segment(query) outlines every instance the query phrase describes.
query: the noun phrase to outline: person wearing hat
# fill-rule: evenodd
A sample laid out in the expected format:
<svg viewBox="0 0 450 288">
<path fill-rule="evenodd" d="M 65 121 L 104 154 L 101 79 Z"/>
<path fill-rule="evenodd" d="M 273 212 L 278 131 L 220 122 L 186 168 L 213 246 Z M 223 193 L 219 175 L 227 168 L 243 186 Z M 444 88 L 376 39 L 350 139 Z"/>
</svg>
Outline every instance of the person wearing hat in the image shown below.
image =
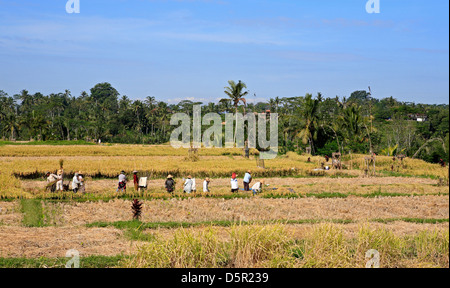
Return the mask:
<svg viewBox="0 0 450 288">
<path fill-rule="evenodd" d="M 138 171 L 134 170 L 136 171 L 133 171 L 133 178 L 135 191 L 138 191 L 139 189 L 139 177 L 137 175 Z"/>
<path fill-rule="evenodd" d="M 119 190 L 122 190 L 122 192 L 126 192 L 126 187 L 127 179 L 125 173 L 125 171 L 121 171 L 121 173 L 118 178 L 119 178 L 118 181 L 119 179 L 118 187 L 116 192 L 119 192 Z"/>
<path fill-rule="evenodd" d="M 58 181 L 57 179 L 56 187 L 56 191 L 64 191 L 63 184 L 63 171 L 61 168 L 59 171 L 58 169 L 57 175 Z"/>
<path fill-rule="evenodd" d="M 193 190 L 193 184 L 195 183 L 193 183 L 191 175 L 189 175 L 186 180 L 184 184 L 184 192 L 190 194 Z"/>
<path fill-rule="evenodd" d="M 175 180 L 174 182 L 173 177 L 172 175 L 168 175 L 168 176 L 165 182 L 165 187 L 167 192 L 172 193 L 175 189 Z"/>
<path fill-rule="evenodd" d="M 249 186 L 252 180 L 251 172 L 249 169 L 246 174 L 244 176 L 244 181 L 243 179 L 244 187 L 244 191 L 250 191 L 250 186 Z"/>
<path fill-rule="evenodd" d="M 80 183 L 79 179 L 79 175 L 77 171 L 74 175 L 74 176 L 72 180 L 72 189 L 74 193 L 77 193 L 79 189 L 81 181 Z"/>
<path fill-rule="evenodd" d="M 239 188 L 237 177 L 237 174 L 235 173 L 232 174 L 231 183 L 231 192 L 233 193 L 238 192 Z"/>
<path fill-rule="evenodd" d="M 203 192 L 205 193 L 210 192 L 209 188 L 210 178 L 207 177 L 207 179 L 206 177 L 203 183 Z"/>
</svg>

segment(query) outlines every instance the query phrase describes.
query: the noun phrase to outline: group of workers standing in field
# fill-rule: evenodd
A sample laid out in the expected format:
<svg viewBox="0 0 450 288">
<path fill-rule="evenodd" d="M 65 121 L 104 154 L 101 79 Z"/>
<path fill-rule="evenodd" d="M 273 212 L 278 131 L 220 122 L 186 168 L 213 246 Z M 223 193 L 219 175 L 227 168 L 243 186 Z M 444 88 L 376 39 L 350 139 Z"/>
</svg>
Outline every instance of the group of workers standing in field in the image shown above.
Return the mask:
<svg viewBox="0 0 450 288">
<path fill-rule="evenodd" d="M 245 175 L 243 181 L 244 189 L 240 190 L 247 191 L 260 192 L 263 186 L 264 182 L 263 180 L 256 182 L 250 190 L 250 184 L 252 181 L 251 171 L 249 170 Z M 188 193 L 196 192 L 196 183 L 195 179 L 190 174 L 184 181 L 183 188 L 183 192 Z M 232 173 L 231 181 L 230 182 L 231 188 L 231 192 L 235 193 L 239 191 L 238 175 L 236 173 Z M 175 189 L 175 182 L 172 175 L 169 175 L 165 182 L 165 187 L 167 192 L 173 193 Z M 206 193 L 210 192 L 209 185 L 212 179 L 206 177 L 203 182 L 203 192 Z"/>
<path fill-rule="evenodd" d="M 237 173 L 233 173 L 230 182 L 231 188 L 231 192 L 235 193 L 240 190 L 248 192 L 253 190 L 253 193 L 261 192 L 264 184 L 264 180 L 258 181 L 250 188 L 253 179 L 250 169 L 245 174 L 243 180 L 243 189 L 239 189 L 238 177 Z M 53 192 L 58 192 L 69 191 L 69 184 L 65 185 L 63 184 L 64 173 L 63 169 L 59 169 L 56 174 L 49 172 L 46 173 L 47 181 L 47 187 Z M 80 171 L 73 174 L 71 189 L 74 193 L 85 193 L 86 191 L 84 177 L 83 173 Z M 197 192 L 196 185 L 196 179 L 189 174 L 185 180 L 183 177 L 183 192 L 188 194 Z M 118 177 L 118 184 L 116 192 L 126 192 L 128 179 L 125 171 L 122 171 Z M 173 193 L 176 188 L 176 183 L 172 175 L 168 175 L 164 184 L 165 188 L 168 193 Z M 138 171 L 133 171 L 133 182 L 135 190 L 138 191 L 142 188 L 146 188 L 146 182 L 144 186 L 140 186 L 138 174 Z M 202 187 L 203 193 L 210 193 L 210 187 L 211 179 L 207 177 L 203 181 Z"/>
<path fill-rule="evenodd" d="M 250 189 L 250 184 L 252 181 L 252 177 L 250 170 L 245 173 L 243 181 L 244 189 L 240 189 L 247 192 L 252 191 L 255 193 L 260 192 L 262 189 L 264 184 L 264 180 L 258 181 Z M 188 194 L 197 192 L 196 185 L 196 179 L 189 174 L 186 179 L 183 179 L 183 192 Z M 118 178 L 118 187 L 116 192 L 126 192 L 127 179 L 125 171 L 121 171 L 121 173 Z M 176 182 L 172 175 L 168 175 L 166 179 L 164 184 L 165 188 L 168 193 L 173 193 L 176 188 Z M 231 185 L 231 192 L 234 193 L 240 191 L 236 173 L 233 173 L 230 183 Z M 203 182 L 202 187 L 203 192 L 207 193 L 211 192 L 209 186 L 212 180 L 208 177 L 206 177 Z M 133 181 L 135 190 L 138 191 L 141 187 L 139 183 L 138 171 L 133 171 Z"/>
<path fill-rule="evenodd" d="M 50 190 L 52 192 L 61 192 L 68 191 L 69 189 L 69 185 L 64 185 L 64 171 L 63 169 L 59 169 L 56 174 L 49 172 L 46 173 L 47 181 L 47 186 Z M 81 171 L 74 173 L 74 177 L 72 179 L 72 191 L 75 193 L 82 192 L 80 193 L 85 193 L 85 186 L 83 174 Z"/>
</svg>

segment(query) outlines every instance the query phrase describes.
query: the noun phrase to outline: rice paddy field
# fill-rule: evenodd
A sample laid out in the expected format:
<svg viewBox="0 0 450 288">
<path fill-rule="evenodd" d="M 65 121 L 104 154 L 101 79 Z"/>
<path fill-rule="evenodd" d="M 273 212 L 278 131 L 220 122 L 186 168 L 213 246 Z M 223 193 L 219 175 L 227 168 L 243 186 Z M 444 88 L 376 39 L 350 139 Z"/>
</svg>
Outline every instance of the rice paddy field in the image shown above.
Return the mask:
<svg viewBox="0 0 450 288">
<path fill-rule="evenodd" d="M 257 167 L 257 151 L 251 151 L 249 159 L 243 158 L 241 149 L 199 149 L 198 158 L 189 158 L 187 149 L 174 149 L 169 146 L 120 145 L 58 146 L 20 146 L 6 145 L 0 147 L 0 267 L 65 267 L 68 260 L 65 253 L 72 248 L 80 252 L 80 267 L 257 268 L 263 267 L 284 268 L 363 268 L 372 264 L 385 268 L 449 268 L 449 201 L 448 168 L 408 158 L 402 162 L 394 162 L 391 157 L 376 157 L 376 174 L 369 177 L 364 169 L 364 155 L 344 155 L 343 170 L 320 170 L 325 159 L 292 153 L 265 161 L 264 168 Z M 62 163 L 65 173 L 64 184 L 69 184 L 74 173 L 80 171 L 85 175 L 86 193 L 61 192 L 53 193 L 46 190 L 45 172 L 57 172 Z M 247 169 L 252 171 L 253 181 L 265 180 L 263 192 L 256 194 L 242 191 L 230 193 L 230 177 L 233 172 L 238 173 L 239 185 L 243 187 L 242 179 Z M 125 193 L 117 192 L 117 178 L 121 170 L 126 170 L 128 179 L 132 179 L 132 172 L 137 169 L 139 177 L 148 177 L 147 190 L 135 191 L 131 183 Z M 182 192 L 183 179 L 188 175 L 196 179 L 197 193 L 187 194 Z M 164 190 L 164 180 L 169 173 L 175 176 L 176 190 L 172 195 Z M 131 206 L 134 198 L 143 203 L 140 220 L 133 220 Z M 202 193 L 202 182 L 205 177 L 211 178 L 210 193 Z M 369 250 L 377 250 L 379 260 L 366 255 Z"/>
</svg>

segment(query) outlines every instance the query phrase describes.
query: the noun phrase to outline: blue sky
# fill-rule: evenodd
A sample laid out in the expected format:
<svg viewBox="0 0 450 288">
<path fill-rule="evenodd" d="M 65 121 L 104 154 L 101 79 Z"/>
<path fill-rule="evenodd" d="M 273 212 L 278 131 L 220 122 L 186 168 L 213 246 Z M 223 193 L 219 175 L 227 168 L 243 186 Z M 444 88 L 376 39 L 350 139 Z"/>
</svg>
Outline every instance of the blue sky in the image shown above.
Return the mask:
<svg viewBox="0 0 450 288">
<path fill-rule="evenodd" d="M 223 92 L 228 80 L 242 80 L 247 84 L 251 101 L 263 101 L 272 97 L 300 96 L 321 92 L 325 97 L 348 96 L 355 90 L 366 90 L 370 85 L 375 98 L 383 98 L 392 96 L 402 101 L 434 104 L 449 103 L 449 2 L 444 0 L 380 0 L 381 14 L 368 14 L 365 9 L 367 0 L 257 0 L 80 0 L 81 10 L 79 14 L 67 14 L 65 8 L 67 0 L 0 0 L 0 89 L 12 95 L 26 89 L 31 93 L 40 92 L 44 94 L 62 92 L 67 88 L 76 96 L 101 82 L 109 82 L 122 94 L 134 99 L 143 99 L 149 95 L 174 104 L 182 100 L 214 102 L 226 96 Z"/>
</svg>

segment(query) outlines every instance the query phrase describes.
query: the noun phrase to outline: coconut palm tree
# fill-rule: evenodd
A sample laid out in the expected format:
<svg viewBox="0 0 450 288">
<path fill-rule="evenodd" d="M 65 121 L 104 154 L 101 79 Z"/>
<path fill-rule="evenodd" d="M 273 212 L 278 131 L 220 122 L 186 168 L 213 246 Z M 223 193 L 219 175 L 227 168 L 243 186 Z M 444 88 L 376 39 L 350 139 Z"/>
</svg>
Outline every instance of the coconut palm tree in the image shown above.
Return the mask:
<svg viewBox="0 0 450 288">
<path fill-rule="evenodd" d="M 314 142 L 317 138 L 318 122 L 319 118 L 318 117 L 319 99 L 312 99 L 312 94 L 307 94 L 305 97 L 303 106 L 300 110 L 300 115 L 302 119 L 303 117 L 304 122 L 303 126 L 297 136 L 302 140 L 303 144 L 310 143 L 312 151 L 314 151 Z"/>
<path fill-rule="evenodd" d="M 235 108 L 236 113 L 240 102 L 242 102 L 245 106 L 246 104 L 246 100 L 244 96 L 248 95 L 248 91 L 242 91 L 247 88 L 246 84 L 240 80 L 239 80 L 238 84 L 234 82 L 236 81 L 230 80 L 228 82 L 230 86 L 229 87 L 225 87 L 225 89 L 224 93 L 230 97 Z"/>
<path fill-rule="evenodd" d="M 367 130 L 366 122 L 366 118 L 362 116 L 361 107 L 354 103 L 350 106 L 348 106 L 342 110 L 342 115 L 338 118 L 341 124 L 340 126 L 345 137 L 344 139 L 348 142 L 353 143 L 361 143 L 365 141 L 367 135 L 364 130 Z"/>
<path fill-rule="evenodd" d="M 228 83 L 229 83 L 229 87 L 225 87 L 225 89 L 224 93 L 229 96 L 235 108 L 236 118 L 236 126 L 234 136 L 234 143 L 236 139 L 237 127 L 237 117 L 238 107 L 241 102 L 245 105 L 246 105 L 246 100 L 244 96 L 248 95 L 248 91 L 244 91 L 244 89 L 248 89 L 245 83 L 240 80 L 237 84 L 234 80 L 229 80 Z M 244 109 L 244 115 L 245 113 L 245 107 Z"/>
</svg>

